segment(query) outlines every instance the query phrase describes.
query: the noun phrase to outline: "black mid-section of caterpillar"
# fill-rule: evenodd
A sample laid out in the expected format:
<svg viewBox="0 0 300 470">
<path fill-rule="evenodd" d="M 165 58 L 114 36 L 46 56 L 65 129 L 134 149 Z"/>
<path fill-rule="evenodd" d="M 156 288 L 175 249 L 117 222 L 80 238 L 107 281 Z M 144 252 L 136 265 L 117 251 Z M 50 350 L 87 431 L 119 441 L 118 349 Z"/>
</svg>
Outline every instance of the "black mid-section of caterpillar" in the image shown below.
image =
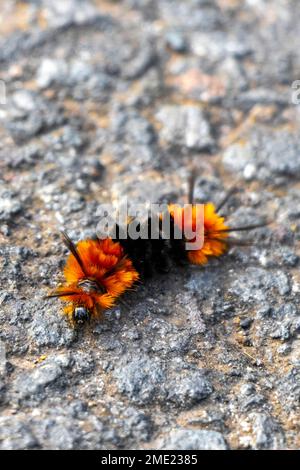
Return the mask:
<svg viewBox="0 0 300 470">
<path fill-rule="evenodd" d="M 114 240 L 119 242 L 122 246 L 125 253 L 132 262 L 135 268 L 140 275 L 141 279 L 150 277 L 156 272 L 167 273 L 173 264 L 180 265 L 187 264 L 187 259 L 185 247 L 185 241 L 182 239 L 176 239 L 174 235 L 174 221 L 172 216 L 170 222 L 170 235 L 169 239 L 163 238 L 160 221 L 160 229 L 156 239 L 151 238 L 151 228 L 152 220 L 150 216 L 145 223 L 137 223 L 136 232 L 147 234 L 147 238 L 140 237 L 136 239 L 131 238 L 129 233 L 129 226 L 122 230 L 117 224 L 116 229 L 116 236 Z"/>
</svg>

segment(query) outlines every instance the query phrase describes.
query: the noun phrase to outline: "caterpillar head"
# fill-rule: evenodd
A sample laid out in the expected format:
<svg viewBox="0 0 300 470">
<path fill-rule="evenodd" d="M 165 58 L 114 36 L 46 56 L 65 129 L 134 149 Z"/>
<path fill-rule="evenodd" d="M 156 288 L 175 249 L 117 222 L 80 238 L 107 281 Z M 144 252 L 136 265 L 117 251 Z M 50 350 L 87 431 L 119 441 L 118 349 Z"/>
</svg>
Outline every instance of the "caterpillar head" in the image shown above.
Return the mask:
<svg viewBox="0 0 300 470">
<path fill-rule="evenodd" d="M 103 311 L 112 307 L 120 296 L 127 290 L 130 289 L 139 277 L 130 260 L 124 256 L 123 250 L 120 244 L 109 238 L 103 240 L 93 239 L 80 241 L 75 245 L 69 238 L 67 234 L 63 233 L 63 239 L 65 244 L 71 252 L 67 260 L 64 270 L 65 282 L 47 297 L 59 297 L 65 304 L 64 311 L 72 324 L 79 325 L 85 323 L 90 319 L 101 317 Z"/>
</svg>

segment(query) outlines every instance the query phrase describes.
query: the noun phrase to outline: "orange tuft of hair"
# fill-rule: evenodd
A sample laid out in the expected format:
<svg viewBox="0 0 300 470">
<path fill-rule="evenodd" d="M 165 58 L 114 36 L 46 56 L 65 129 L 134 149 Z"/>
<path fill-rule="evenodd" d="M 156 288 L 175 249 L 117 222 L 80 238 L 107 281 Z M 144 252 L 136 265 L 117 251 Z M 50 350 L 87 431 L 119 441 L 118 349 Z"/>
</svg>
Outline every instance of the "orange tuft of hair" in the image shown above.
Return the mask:
<svg viewBox="0 0 300 470">
<path fill-rule="evenodd" d="M 192 206 L 191 228 L 194 232 L 197 226 L 203 221 L 204 227 L 204 239 L 202 248 L 198 250 L 189 250 L 187 253 L 188 260 L 193 264 L 199 265 L 203 265 L 207 263 L 209 258 L 213 256 L 218 257 L 225 253 L 227 249 L 226 239 L 228 235 L 227 231 L 229 227 L 225 223 L 225 219 L 217 214 L 213 203 L 204 204 L 204 212 L 198 210 L 197 205 Z M 185 226 L 185 209 L 177 205 L 169 205 L 168 208 L 176 223 L 180 225 L 181 231 Z M 190 242 L 194 240 L 186 240 Z"/>
<path fill-rule="evenodd" d="M 123 249 L 119 243 L 108 238 L 101 240 L 95 240 L 91 239 L 87 240 L 79 241 L 76 246 L 76 250 L 80 258 L 82 266 L 78 263 L 78 261 L 72 252 L 67 259 L 64 270 L 65 284 L 57 289 L 53 295 L 58 294 L 67 305 L 64 310 L 66 315 L 72 320 L 72 314 L 75 306 L 79 305 L 84 307 L 90 311 L 92 315 L 96 317 L 101 315 L 102 311 L 112 307 L 115 303 L 118 297 L 131 287 L 140 278 L 131 261 L 124 256 Z M 83 284 L 85 281 L 94 283 L 100 288 L 96 290 L 84 289 Z"/>
</svg>

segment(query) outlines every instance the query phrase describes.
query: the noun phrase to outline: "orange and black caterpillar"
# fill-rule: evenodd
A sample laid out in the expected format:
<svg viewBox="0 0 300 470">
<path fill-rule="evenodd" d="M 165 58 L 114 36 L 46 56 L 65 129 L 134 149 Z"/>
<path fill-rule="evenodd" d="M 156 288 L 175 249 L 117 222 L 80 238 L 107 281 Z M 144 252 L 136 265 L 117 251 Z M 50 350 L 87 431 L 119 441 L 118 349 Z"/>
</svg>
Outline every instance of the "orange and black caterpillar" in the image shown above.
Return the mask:
<svg viewBox="0 0 300 470">
<path fill-rule="evenodd" d="M 241 227 L 229 227 L 219 213 L 235 189 L 234 187 L 217 207 L 212 203 L 204 204 L 204 243 L 200 250 L 187 251 L 185 244 L 187 240 L 171 237 L 167 240 L 160 234 L 158 239 L 121 239 L 120 234 L 121 229 L 117 226 L 115 238 L 81 240 L 75 245 L 64 231 L 63 240 L 70 252 L 64 270 L 65 284 L 51 293 L 47 297 L 59 297 L 66 304 L 64 311 L 73 324 L 80 324 L 92 318 L 99 318 L 103 311 L 112 307 L 124 292 L 132 288 L 136 282 L 153 275 L 155 271 L 167 273 L 172 266 L 186 264 L 205 265 L 211 257 L 217 257 L 225 253 L 231 244 L 245 244 L 229 237 L 230 232 L 239 231 L 247 231 L 267 225 L 267 222 Z M 184 225 L 184 213 L 181 207 L 169 204 L 168 209 L 170 215 L 171 229 L 171 236 L 174 232 L 172 229 L 180 219 Z M 192 223 L 194 224 L 197 213 L 193 198 L 194 179 L 193 175 L 190 182 L 189 201 L 192 205 Z M 152 220 L 150 216 L 145 224 L 149 234 Z"/>
</svg>

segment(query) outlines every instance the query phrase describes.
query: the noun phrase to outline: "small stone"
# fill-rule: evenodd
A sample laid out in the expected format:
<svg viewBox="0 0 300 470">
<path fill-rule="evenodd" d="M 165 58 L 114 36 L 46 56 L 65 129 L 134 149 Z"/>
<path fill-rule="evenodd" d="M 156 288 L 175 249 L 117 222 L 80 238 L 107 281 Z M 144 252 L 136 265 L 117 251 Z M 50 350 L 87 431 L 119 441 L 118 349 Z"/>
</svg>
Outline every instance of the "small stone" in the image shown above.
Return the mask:
<svg viewBox="0 0 300 470">
<path fill-rule="evenodd" d="M 187 45 L 185 39 L 180 33 L 175 31 L 172 31 L 166 34 L 166 40 L 168 47 L 170 47 L 173 51 L 182 53 L 186 51 L 187 47 Z"/>
<path fill-rule="evenodd" d="M 75 375 L 78 374 L 83 375 L 92 373 L 95 368 L 95 363 L 94 359 L 91 354 L 92 353 L 87 353 L 79 351 L 78 352 L 74 352 L 72 356 L 72 360 L 74 363 L 72 366 L 72 371 Z"/>
<path fill-rule="evenodd" d="M 125 410 L 124 416 L 123 427 L 128 434 L 144 442 L 148 442 L 153 433 L 153 427 L 154 429 L 153 423 L 150 417 L 143 412 L 134 408 L 130 407 Z"/>
<path fill-rule="evenodd" d="M 21 418 L 16 416 L 2 416 L 0 419 L 0 448 L 3 450 L 20 450 L 33 449 L 39 447 L 39 444 L 37 440 L 29 426 L 24 422 L 22 422 Z"/>
<path fill-rule="evenodd" d="M 17 198 L 18 197 L 16 193 L 8 190 L 3 190 L 2 192 L 0 188 L 0 221 L 6 222 L 10 221 L 13 217 L 21 211 L 23 207 L 21 203 Z"/>
<path fill-rule="evenodd" d="M 39 87 L 43 89 L 47 88 L 59 79 L 63 77 L 66 73 L 66 69 L 65 62 L 51 59 L 52 58 L 44 58 L 41 63 L 37 73 L 37 83 Z"/>
<path fill-rule="evenodd" d="M 241 320 L 240 324 L 241 328 L 245 329 L 249 329 L 253 321 L 251 318 L 246 318 L 242 320 Z"/>
<path fill-rule="evenodd" d="M 1 339 L 0 342 L 0 377 L 2 377 L 6 375 L 7 369 L 6 350 L 6 347 L 4 342 Z"/>
<path fill-rule="evenodd" d="M 151 66 L 155 64 L 156 60 L 156 54 L 152 44 L 148 41 L 143 41 L 136 49 L 131 51 L 131 59 L 124 61 L 122 69 L 122 76 L 127 80 L 134 80 L 139 78 L 144 75 Z"/>
<path fill-rule="evenodd" d="M 279 339 L 283 341 L 288 341 L 291 337 L 291 324 L 288 320 L 287 322 L 281 323 L 276 325 L 270 335 L 273 339 Z"/>
<path fill-rule="evenodd" d="M 181 430 L 172 431 L 168 437 L 164 439 L 162 444 L 161 449 L 168 450 L 224 450 L 229 449 L 221 433 L 215 431 L 203 430 L 195 430 L 179 429 Z"/>
<path fill-rule="evenodd" d="M 161 365 L 158 360 L 152 360 L 146 356 L 132 360 L 126 364 L 126 363 L 117 368 L 114 375 L 117 379 L 119 391 L 127 396 L 134 402 L 145 404 L 155 402 L 157 398 L 166 395 L 163 389 L 163 385 L 165 378 Z"/>
<path fill-rule="evenodd" d="M 41 132 L 47 130 L 49 130 L 57 126 L 62 125 L 65 120 L 64 114 L 60 108 L 53 102 L 40 95 L 37 92 L 26 90 L 15 92 L 7 107 L 6 116 L 4 123 L 14 139 L 18 144 L 26 142 Z"/>
<path fill-rule="evenodd" d="M 89 22 L 96 22 L 100 17 L 98 11 L 92 3 L 88 0 L 83 3 L 81 0 L 66 0 L 62 2 L 58 0 L 54 0 L 50 2 L 46 2 L 45 16 L 50 27 L 56 28 L 66 26 L 73 24 L 82 25 Z"/>
<path fill-rule="evenodd" d="M 199 403 L 206 398 L 211 395 L 213 390 L 212 386 L 208 380 L 204 377 L 201 371 L 190 371 L 186 374 L 178 375 L 174 382 L 168 383 L 168 399 L 172 402 L 176 404 L 181 407 L 188 408 L 194 405 Z"/>
<path fill-rule="evenodd" d="M 36 433 L 43 439 L 43 449 L 73 450 L 78 448 L 78 442 L 82 442 L 82 434 L 76 422 L 75 422 L 68 416 L 57 416 L 53 415 L 35 424 Z"/>
<path fill-rule="evenodd" d="M 291 351 L 292 350 L 291 345 L 287 344 L 282 344 L 284 345 L 279 346 L 277 349 L 278 354 L 285 356 L 289 355 Z"/>
<path fill-rule="evenodd" d="M 271 417 L 263 413 L 254 413 L 250 415 L 250 419 L 254 421 L 253 426 L 254 435 L 255 443 L 255 447 L 259 449 L 281 449 L 284 447 L 285 441 L 282 430 L 278 423 Z"/>
<path fill-rule="evenodd" d="M 150 122 L 138 113 L 129 109 L 124 108 L 120 108 L 113 112 L 111 117 L 112 125 L 112 131 L 118 141 L 122 140 L 130 144 L 148 146 L 155 142 L 155 134 L 154 129 Z"/>
<path fill-rule="evenodd" d="M 241 386 L 240 391 L 242 395 L 249 396 L 255 393 L 255 387 L 254 385 L 250 383 L 246 383 Z"/>
<path fill-rule="evenodd" d="M 247 164 L 246 165 L 244 169 L 243 174 L 245 180 L 249 181 L 253 179 L 255 177 L 257 170 L 256 166 L 253 164 L 249 164 L 251 163 Z"/>
<path fill-rule="evenodd" d="M 157 119 L 162 123 L 163 127 L 161 133 L 162 139 L 172 145 L 181 145 L 193 150 L 204 150 L 212 147 L 213 141 L 210 131 L 210 126 L 201 109 L 195 106 L 190 105 L 180 106 L 167 105 L 160 109 L 157 114 Z"/>
<path fill-rule="evenodd" d="M 1 374 L 0 376 L 0 405 L 4 404 L 6 399 L 6 387 L 4 382 L 1 378 Z"/>
<path fill-rule="evenodd" d="M 13 96 L 13 101 L 16 107 L 20 109 L 28 112 L 33 110 L 35 106 L 34 95 L 34 94 L 26 90 L 20 90 L 22 91 L 17 91 Z"/>
</svg>

